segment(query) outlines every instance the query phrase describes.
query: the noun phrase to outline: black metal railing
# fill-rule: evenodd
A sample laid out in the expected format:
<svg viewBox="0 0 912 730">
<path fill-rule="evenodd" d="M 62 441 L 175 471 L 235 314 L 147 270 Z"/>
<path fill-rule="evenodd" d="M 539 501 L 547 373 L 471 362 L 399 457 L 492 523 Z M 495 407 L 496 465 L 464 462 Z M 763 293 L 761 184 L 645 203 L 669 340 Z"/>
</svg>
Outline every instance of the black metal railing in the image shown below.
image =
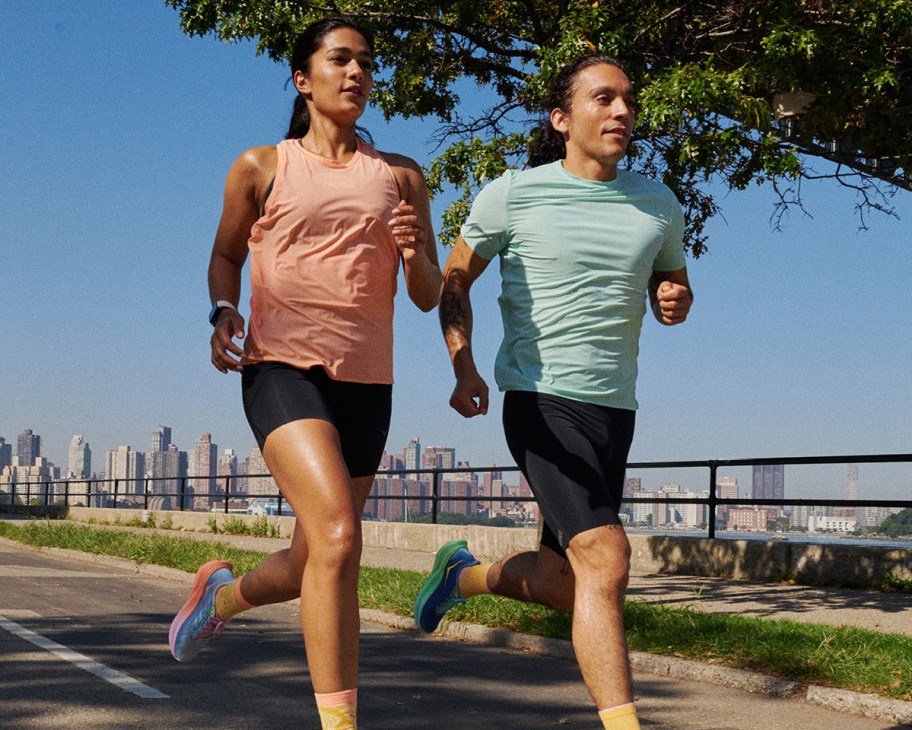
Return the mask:
<svg viewBox="0 0 912 730">
<path fill-rule="evenodd" d="M 75 506 L 85 501 L 85 506 L 141 509 L 164 508 L 180 510 L 193 509 L 200 500 L 207 505 L 206 511 L 231 512 L 232 501 L 264 499 L 275 503 L 275 514 L 280 516 L 288 510 L 287 502 L 274 484 L 266 493 L 251 494 L 238 488 L 240 480 L 272 480 L 269 474 L 148 477 L 132 479 L 73 479 L 20 482 L 0 482 L 0 502 L 47 505 Z M 720 498 L 717 492 L 718 469 L 770 465 L 887 464 L 912 463 L 912 454 L 888 454 L 884 455 L 853 455 L 647 462 L 630 462 L 627 470 L 676 469 L 705 469 L 708 473 L 706 496 L 677 497 L 672 493 L 659 497 L 626 497 L 625 505 L 643 503 L 674 505 L 679 504 L 700 504 L 706 507 L 706 528 L 709 539 L 717 536 L 717 506 L 791 506 L 856 508 L 863 507 L 912 508 L 912 499 L 817 499 L 795 498 L 784 499 Z M 399 479 L 403 493 L 379 494 L 376 481 L 367 501 L 402 500 L 404 515 L 409 515 L 408 504 L 430 505 L 431 523 L 437 523 L 441 504 L 468 502 L 521 504 L 535 500 L 529 495 L 441 494 L 441 482 L 460 482 L 442 478 L 449 474 L 468 476 L 487 473 L 516 473 L 519 467 L 470 467 L 388 470 L 377 472 L 377 479 Z M 409 485 L 417 484 L 429 487 L 427 494 L 421 486 L 416 494 L 408 494 Z M 197 491 L 199 485 L 206 485 L 206 491 Z M 430 481 L 421 479 L 430 474 Z"/>
</svg>

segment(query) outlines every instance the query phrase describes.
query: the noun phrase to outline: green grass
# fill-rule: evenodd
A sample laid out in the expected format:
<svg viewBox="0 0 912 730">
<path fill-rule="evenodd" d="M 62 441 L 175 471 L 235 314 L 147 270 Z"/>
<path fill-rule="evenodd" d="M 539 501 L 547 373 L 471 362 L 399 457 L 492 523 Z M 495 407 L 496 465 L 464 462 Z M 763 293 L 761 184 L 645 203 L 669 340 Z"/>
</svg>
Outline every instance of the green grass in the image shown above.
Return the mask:
<svg viewBox="0 0 912 730">
<path fill-rule="evenodd" d="M 802 682 L 822 684 L 878 694 L 895 699 L 912 700 L 912 637 L 868 631 L 862 629 L 705 613 L 689 608 L 675 608 L 639 601 L 628 601 L 624 617 L 631 650 L 676 656 L 768 673 Z M 21 526 L 0 522 L 0 536 L 37 546 L 51 546 L 122 557 L 139 562 L 159 564 L 192 572 L 203 562 L 215 559 L 231 560 L 239 574 L 254 568 L 267 553 L 238 549 L 224 544 L 156 534 L 147 535 L 114 530 L 96 530 L 89 526 L 34 520 Z M 494 596 L 481 596 L 451 610 L 446 618 L 569 640 L 571 631 L 570 615 Z M 427 575 L 411 571 L 362 567 L 359 589 L 360 605 L 410 616 L 414 598 Z"/>
</svg>

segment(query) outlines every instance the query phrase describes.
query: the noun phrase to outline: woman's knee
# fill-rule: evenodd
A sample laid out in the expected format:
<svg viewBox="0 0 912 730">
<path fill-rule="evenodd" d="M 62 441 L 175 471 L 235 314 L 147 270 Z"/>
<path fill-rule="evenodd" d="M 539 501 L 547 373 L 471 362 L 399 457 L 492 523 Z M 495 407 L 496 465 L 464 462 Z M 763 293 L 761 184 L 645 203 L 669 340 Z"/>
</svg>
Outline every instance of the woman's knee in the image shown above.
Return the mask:
<svg viewBox="0 0 912 730">
<path fill-rule="evenodd" d="M 316 535 L 308 535 L 308 542 L 309 552 L 307 566 L 320 570 L 340 573 L 357 569 L 360 563 L 362 547 L 362 540 L 360 523 L 352 523 L 345 521 L 340 521 L 321 526 Z"/>
</svg>

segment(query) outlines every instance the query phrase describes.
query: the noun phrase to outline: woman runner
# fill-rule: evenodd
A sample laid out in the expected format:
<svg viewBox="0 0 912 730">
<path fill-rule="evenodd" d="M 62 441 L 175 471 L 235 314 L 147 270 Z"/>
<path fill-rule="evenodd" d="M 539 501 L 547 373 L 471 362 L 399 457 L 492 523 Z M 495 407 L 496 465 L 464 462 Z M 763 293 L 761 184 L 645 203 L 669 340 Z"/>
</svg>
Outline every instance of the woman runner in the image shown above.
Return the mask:
<svg viewBox="0 0 912 730">
<path fill-rule="evenodd" d="M 212 309 L 211 360 L 217 370 L 241 372 L 244 409 L 269 470 L 297 516 L 291 546 L 268 557 L 254 570 L 236 579 L 228 562 L 212 561 L 199 568 L 190 597 L 172 623 L 169 639 L 174 658 L 187 662 L 237 613 L 261 605 L 301 598 L 301 620 L 309 669 L 323 728 L 356 728 L 359 623 L 357 585 L 361 546 L 360 517 L 385 445 L 391 409 L 393 301 L 400 261 L 410 299 L 424 312 L 437 306 L 441 282 L 425 181 L 416 163 L 403 155 L 380 153 L 357 135 L 356 123 L 363 113 L 373 84 L 372 37 L 349 18 L 330 17 L 307 28 L 296 43 L 290 63 L 297 96 L 288 135 L 279 145 L 250 148 L 237 159 L 227 177 L 223 211 L 214 244 L 208 275 Z M 245 320 L 237 310 L 242 268 L 250 251 L 251 311 L 245 339 Z"/>
</svg>

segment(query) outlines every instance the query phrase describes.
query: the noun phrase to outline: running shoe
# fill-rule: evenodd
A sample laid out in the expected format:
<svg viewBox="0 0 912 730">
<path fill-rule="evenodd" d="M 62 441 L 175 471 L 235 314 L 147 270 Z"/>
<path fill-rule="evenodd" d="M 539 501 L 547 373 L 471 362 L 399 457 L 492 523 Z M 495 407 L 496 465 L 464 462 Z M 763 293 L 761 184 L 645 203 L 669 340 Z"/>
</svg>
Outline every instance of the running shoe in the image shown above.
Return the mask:
<svg viewBox="0 0 912 730">
<path fill-rule="evenodd" d="M 219 587 L 234 580 L 233 566 L 225 561 L 211 561 L 204 564 L 198 569 L 190 595 L 185 603 L 172 622 L 169 633 L 169 642 L 171 653 L 177 661 L 189 661 L 196 657 L 211 636 L 221 633 L 225 623 L 215 614 L 215 595 Z"/>
<path fill-rule="evenodd" d="M 414 619 L 420 630 L 431 634 L 436 629 L 445 613 L 456 605 L 466 603 L 466 599 L 459 591 L 458 578 L 462 569 L 479 563 L 468 550 L 466 541 L 454 540 L 443 545 L 437 553 L 431 574 L 419 593 L 414 604 Z"/>
</svg>

